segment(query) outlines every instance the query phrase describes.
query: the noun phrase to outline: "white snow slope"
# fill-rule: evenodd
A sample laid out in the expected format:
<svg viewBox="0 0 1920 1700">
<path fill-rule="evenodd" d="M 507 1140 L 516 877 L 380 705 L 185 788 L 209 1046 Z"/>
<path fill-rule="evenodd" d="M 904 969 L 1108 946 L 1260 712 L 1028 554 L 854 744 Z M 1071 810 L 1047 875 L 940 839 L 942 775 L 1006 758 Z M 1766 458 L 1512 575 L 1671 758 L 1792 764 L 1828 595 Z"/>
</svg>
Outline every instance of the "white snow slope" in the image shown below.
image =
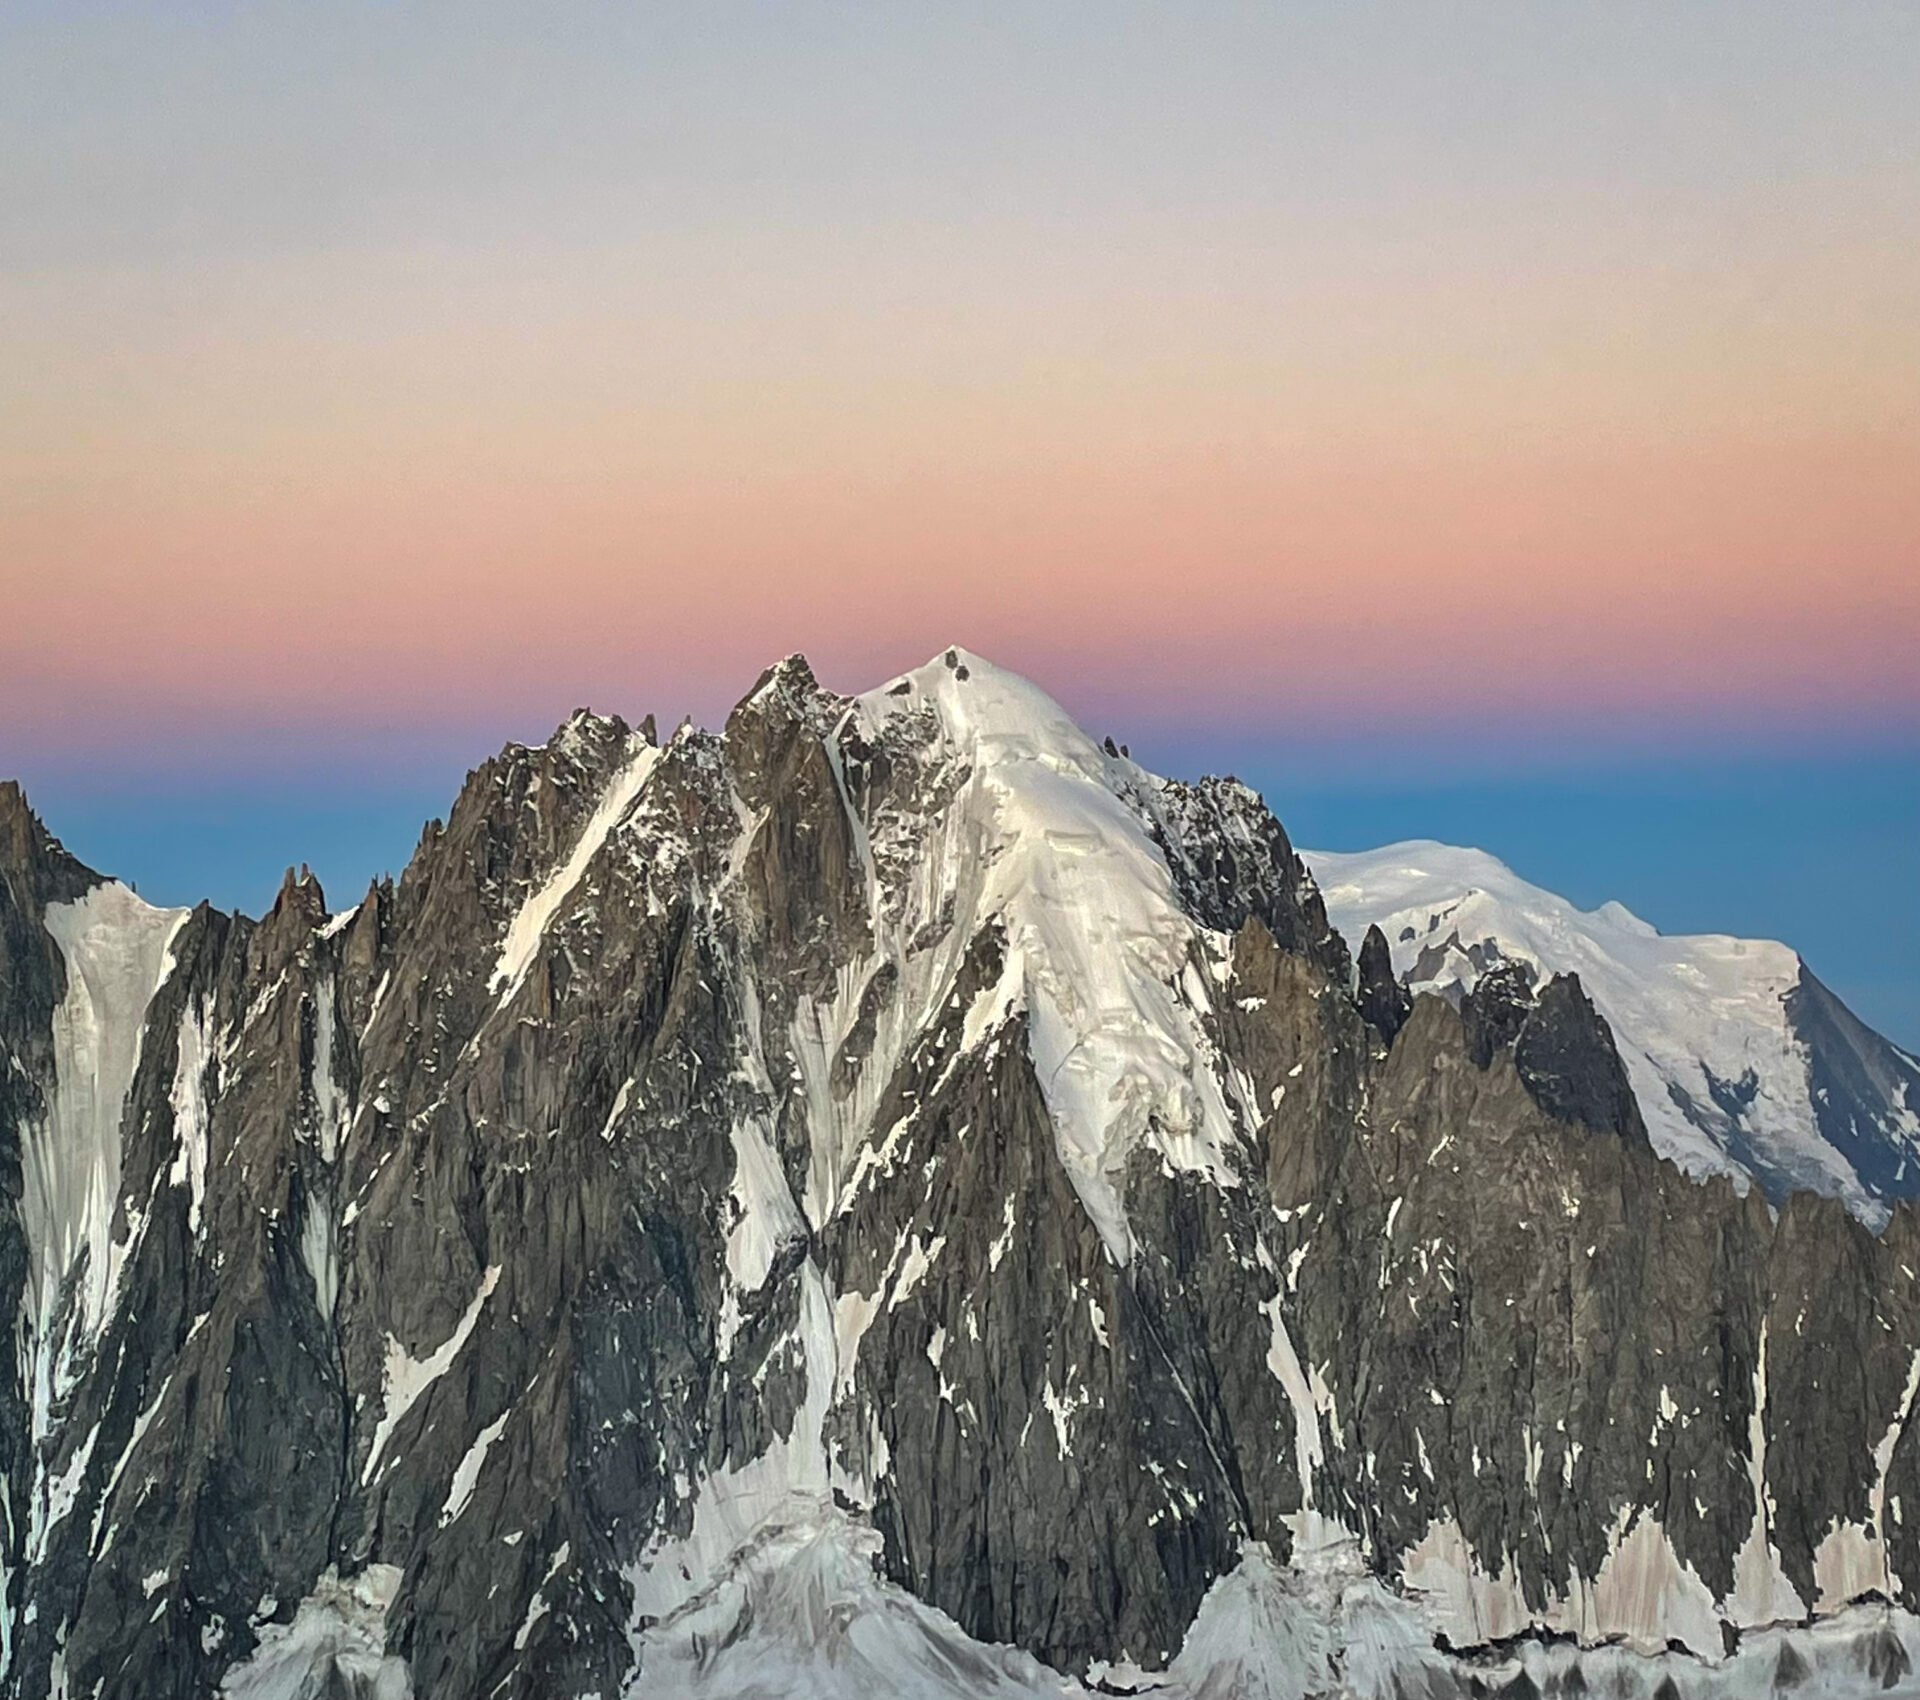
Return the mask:
<svg viewBox="0 0 1920 1700">
<path fill-rule="evenodd" d="M 1228 1152 L 1238 1137 L 1220 1062 L 1199 1018 L 1208 996 L 1190 970 L 1197 953 L 1228 951 L 1182 912 L 1163 853 L 1148 830 L 1161 783 L 1129 760 L 1105 753 L 1040 689 L 962 649 L 931 663 L 855 700 L 850 712 L 877 743 L 893 732 L 924 739 L 929 761 L 942 763 L 961 780 L 932 843 L 916 822 L 895 868 L 894 890 L 874 894 L 920 931 L 944 914 L 960 953 L 990 924 L 1003 929 L 1007 947 L 1005 977 L 969 1025 L 981 1037 L 1011 1011 L 1024 1009 L 1033 1060 L 1053 1119 L 1061 1162 L 1116 1263 L 1128 1261 L 1132 1243 L 1115 1180 L 1133 1149 L 1150 1140 L 1171 1169 L 1204 1173 L 1232 1185 Z"/>
<path fill-rule="evenodd" d="M 27 1129 L 23 1142 L 21 1217 L 31 1256 L 20 1333 L 22 1378 L 31 1389 L 35 1440 L 49 1433 L 52 1408 L 78 1374 L 77 1361 L 102 1325 L 114 1301 L 121 1267 L 142 1222 L 131 1215 L 128 1236 L 116 1241 L 112 1227 L 120 1198 L 121 1116 L 137 1066 L 147 1008 L 171 967 L 170 947 L 189 911 L 153 907 L 118 882 L 105 882 L 74 903 L 52 905 L 45 922 L 63 956 L 67 978 L 66 994 L 53 1019 L 56 1082 L 45 1126 Z M 64 1285 L 84 1253 L 85 1276 L 70 1292 Z M 58 1311 L 63 1302 L 72 1308 L 67 1327 Z"/>
<path fill-rule="evenodd" d="M 1485 851 L 1410 840 L 1358 853 L 1301 851 L 1321 887 L 1330 919 L 1356 951 L 1369 924 L 1379 925 L 1390 946 L 1395 972 L 1415 990 L 1457 995 L 1471 987 L 1490 958 L 1483 946 L 1530 965 L 1541 978 L 1573 972 L 1612 1028 L 1654 1147 L 1690 1174 L 1760 1178 L 1772 1193 L 1800 1187 L 1840 1198 L 1863 1220 L 1878 1228 L 1888 1208 L 1818 1127 L 1808 1046 L 1789 1018 L 1788 996 L 1801 983 L 1802 959 L 1783 943 L 1718 935 L 1664 936 L 1616 902 L 1588 912 L 1525 880 Z M 1920 1174 L 1920 1107 L 1909 1095 L 1889 1113 L 1899 1166 Z"/>
<path fill-rule="evenodd" d="M 1676 1651 L 1641 1653 L 1617 1644 L 1583 1648 L 1567 1641 L 1523 1641 L 1477 1658 L 1454 1658 L 1436 1649 L 1417 1605 L 1394 1595 L 1347 1550 L 1305 1569 L 1278 1566 L 1260 1544 L 1248 1544 L 1239 1567 L 1215 1582 L 1170 1667 L 1154 1673 L 1128 1665 L 1098 1665 L 1084 1682 L 1046 1668 L 1016 1649 L 975 1642 L 946 1616 L 878 1578 L 872 1566 L 878 1537 L 829 1510 L 795 1524 L 766 1530 L 705 1591 L 647 1632 L 641 1645 L 643 1668 L 622 1690 L 621 1700 L 1085 1700 L 1100 1694 L 1192 1700 L 1400 1700 L 1460 1695 L 1476 1679 L 1484 1692 L 1606 1693 L 1620 1700 L 1737 1700 L 1772 1692 L 1782 1666 L 1793 1670 L 1798 1700 L 1843 1700 L 1882 1689 L 1894 1700 L 1920 1700 L 1920 1685 L 1899 1675 L 1920 1661 L 1920 1623 L 1899 1609 L 1864 1603 L 1808 1626 L 1770 1627 L 1744 1637 L 1739 1652 L 1716 1666 Z"/>
</svg>

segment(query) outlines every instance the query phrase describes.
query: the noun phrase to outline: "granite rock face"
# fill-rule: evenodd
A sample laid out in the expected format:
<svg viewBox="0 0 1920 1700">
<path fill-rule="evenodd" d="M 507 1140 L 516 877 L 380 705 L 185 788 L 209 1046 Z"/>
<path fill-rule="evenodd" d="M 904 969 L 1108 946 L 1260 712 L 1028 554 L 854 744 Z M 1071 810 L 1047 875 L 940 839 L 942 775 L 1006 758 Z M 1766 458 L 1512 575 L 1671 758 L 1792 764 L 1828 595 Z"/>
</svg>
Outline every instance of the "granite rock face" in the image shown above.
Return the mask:
<svg viewBox="0 0 1920 1700">
<path fill-rule="evenodd" d="M 1568 1684 L 1576 1655 L 1715 1668 L 1782 1624 L 1872 1601 L 1918 1604 L 1920 1216 L 1897 1200 L 1877 1234 L 1832 1199 L 1692 1179 L 1657 1153 L 1613 1034 L 1578 980 L 1494 965 L 1458 1000 L 1407 992 L 1377 931 L 1353 959 L 1281 827 L 1244 786 L 1162 780 L 1086 738 L 1043 694 L 960 650 L 859 699 L 826 692 L 797 657 L 769 671 L 717 734 L 576 715 L 542 748 L 511 747 L 476 771 L 401 875 L 340 914 L 293 874 L 264 919 L 153 909 L 72 861 L 9 787 L 0 789 L 0 1284 L 19 1321 L 0 1399 L 7 1695 L 559 1697 L 750 1692 L 1040 1694 L 1082 1678 L 1111 1692 L 1467 1694 L 1487 1684 L 1464 1650 L 1533 1648 L 1501 1681 Z M 1802 1016 L 1846 1031 L 1867 1087 L 1882 1058 L 1823 987 Z M 1902 1617 L 1844 1655 L 1884 1676 L 1908 1656 Z M 774 1645 L 850 1686 L 768 1676 Z M 1766 1642 L 1770 1672 L 1822 1655 Z"/>
</svg>

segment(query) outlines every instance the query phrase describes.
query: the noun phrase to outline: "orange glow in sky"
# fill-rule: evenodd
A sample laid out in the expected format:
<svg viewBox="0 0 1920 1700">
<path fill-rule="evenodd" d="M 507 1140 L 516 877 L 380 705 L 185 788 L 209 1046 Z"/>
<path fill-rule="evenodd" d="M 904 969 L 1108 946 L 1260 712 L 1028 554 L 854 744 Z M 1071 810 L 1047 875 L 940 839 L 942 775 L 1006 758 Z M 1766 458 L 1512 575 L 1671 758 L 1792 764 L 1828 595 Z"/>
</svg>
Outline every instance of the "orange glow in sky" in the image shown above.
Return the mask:
<svg viewBox="0 0 1920 1700">
<path fill-rule="evenodd" d="M 104 748 L 127 729 L 247 716 L 352 727 L 395 717 L 549 716 L 580 700 L 716 714 L 770 657 L 803 647 L 832 682 L 859 686 L 957 640 L 1040 676 L 1063 696 L 1235 727 L 1512 704 L 1582 716 L 1920 716 L 1920 149 L 1897 67 L 1920 33 L 1893 11 L 1834 24 L 1814 56 L 1787 11 L 1711 7 L 1630 29 L 1550 6 L 1525 30 L 1468 7 L 1449 32 L 1361 10 L 1264 23 L 1204 13 L 1182 35 L 1124 8 L 1111 32 L 1025 14 L 994 35 L 945 22 L 596 25 L 526 41 L 523 21 L 483 8 L 470 35 L 345 17 L 309 41 L 298 24 L 18 22 L 0 130 L 11 238 L 0 243 L 0 576 L 7 630 L 0 721 L 28 748 Z"/>
</svg>

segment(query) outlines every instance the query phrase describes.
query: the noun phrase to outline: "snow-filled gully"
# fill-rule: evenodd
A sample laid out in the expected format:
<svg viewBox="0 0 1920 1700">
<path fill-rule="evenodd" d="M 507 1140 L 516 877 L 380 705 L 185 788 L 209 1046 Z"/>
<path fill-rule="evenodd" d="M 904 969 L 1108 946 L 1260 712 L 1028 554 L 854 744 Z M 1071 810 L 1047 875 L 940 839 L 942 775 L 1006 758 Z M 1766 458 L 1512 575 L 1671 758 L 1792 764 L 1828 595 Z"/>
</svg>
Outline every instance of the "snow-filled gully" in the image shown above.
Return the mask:
<svg viewBox="0 0 1920 1700">
<path fill-rule="evenodd" d="M 22 1144 L 21 1218 L 29 1249 L 28 1283 L 17 1334 L 24 1382 L 30 1389 L 34 1438 L 46 1436 L 53 1402 L 70 1386 L 85 1348 L 98 1333 L 112 1305 L 129 1242 L 114 1239 L 113 1223 L 120 1190 L 122 1114 L 138 1063 L 147 1009 L 171 967 L 170 948 L 189 911 L 149 906 L 123 885 L 108 881 L 75 902 L 49 906 L 44 921 L 63 958 L 68 986 L 53 1019 L 54 1087 L 45 1125 L 27 1129 Z M 78 1266 L 84 1271 L 62 1306 L 63 1288 Z"/>
</svg>

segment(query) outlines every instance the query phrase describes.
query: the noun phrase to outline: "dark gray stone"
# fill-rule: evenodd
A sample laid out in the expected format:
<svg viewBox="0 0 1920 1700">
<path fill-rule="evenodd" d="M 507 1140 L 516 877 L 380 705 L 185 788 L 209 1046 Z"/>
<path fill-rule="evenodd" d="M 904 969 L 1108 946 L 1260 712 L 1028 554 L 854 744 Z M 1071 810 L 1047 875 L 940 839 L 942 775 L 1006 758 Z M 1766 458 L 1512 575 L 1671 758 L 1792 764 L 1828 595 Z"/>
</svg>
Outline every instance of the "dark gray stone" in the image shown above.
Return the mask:
<svg viewBox="0 0 1920 1700">
<path fill-rule="evenodd" d="M 332 1573 L 399 1572 L 385 1632 L 424 1700 L 614 1694 L 631 1670 L 635 1566 L 691 1527 L 700 1482 L 785 1442 L 805 1412 L 807 1307 L 824 1291 L 872 1308 L 824 1418 L 824 1446 L 882 1540 L 881 1570 L 983 1641 L 1014 1643 L 1067 1670 L 1121 1655 L 1158 1667 L 1250 1538 L 1286 1557 L 1303 1506 L 1348 1523 L 1389 1581 L 1435 1519 L 1452 1518 L 1491 1571 L 1508 1559 L 1536 1609 L 1599 1569 L 1619 1518 L 1657 1517 L 1681 1559 L 1722 1595 L 1753 1516 L 1746 1455 L 1763 1330 L 1771 1537 L 1804 1597 L 1827 1529 L 1870 1516 L 1874 1451 L 1899 1416 L 1920 1330 L 1920 1212 L 1902 1199 L 1877 1237 L 1829 1201 L 1692 1183 L 1650 1151 L 1612 1036 L 1578 983 L 1492 960 L 1458 1008 L 1396 985 L 1377 929 L 1353 963 L 1279 823 L 1235 781 L 1150 782 L 1109 746 L 1110 782 L 1162 851 L 1178 903 L 1212 937 L 1181 981 L 1231 1084 L 1236 1139 L 1219 1181 L 1137 1154 L 1117 1184 L 1135 1249 L 1116 1263 L 1063 1168 L 1023 1015 L 977 1030 L 1012 945 L 995 926 L 953 941 L 951 912 L 898 939 L 892 907 L 969 773 L 924 751 L 912 714 L 872 738 L 794 657 L 770 670 L 716 736 L 684 729 L 653 757 L 654 731 L 580 713 L 538 750 L 512 746 L 475 771 L 395 883 L 376 882 L 350 918 L 330 918 L 317 882 L 293 872 L 259 922 L 199 908 L 177 934 L 121 1120 L 119 1295 L 36 1452 L 19 1368 L 0 1379 L 13 1653 L 0 1693 L 46 1694 L 57 1656 L 74 1693 L 203 1697 Z M 0 1300 L 22 1301 L 21 1138 L 45 1119 L 64 966 L 44 915 L 99 883 L 0 785 Z M 1911 1062 L 1864 1034 L 1809 976 L 1793 1019 L 1828 1055 L 1836 1144 Z M 578 868 L 516 984 L 495 974 L 512 918 L 568 859 L 621 771 L 649 758 L 652 777 Z M 740 1130 L 763 1130 L 788 1204 L 750 1290 L 728 1273 L 745 1195 Z M 206 1032 L 204 1195 L 183 1178 L 181 1033 Z M 864 1116 L 832 1213 L 810 1220 L 818 1117 Z M 1895 1435 L 1886 1491 L 1920 1505 L 1920 1452 L 1908 1424 Z M 900 1013 L 903 989 L 944 951 L 953 974 L 937 1006 Z M 1271 1366 L 1282 1336 L 1320 1392 L 1303 1413 Z M 1920 1578 L 1920 1520 L 1884 1530 L 1895 1576 Z M 29 1554 L 34 1504 L 61 1478 L 72 1505 Z M 1896 1640 L 1869 1656 L 1873 1680 L 1904 1672 Z"/>
</svg>

